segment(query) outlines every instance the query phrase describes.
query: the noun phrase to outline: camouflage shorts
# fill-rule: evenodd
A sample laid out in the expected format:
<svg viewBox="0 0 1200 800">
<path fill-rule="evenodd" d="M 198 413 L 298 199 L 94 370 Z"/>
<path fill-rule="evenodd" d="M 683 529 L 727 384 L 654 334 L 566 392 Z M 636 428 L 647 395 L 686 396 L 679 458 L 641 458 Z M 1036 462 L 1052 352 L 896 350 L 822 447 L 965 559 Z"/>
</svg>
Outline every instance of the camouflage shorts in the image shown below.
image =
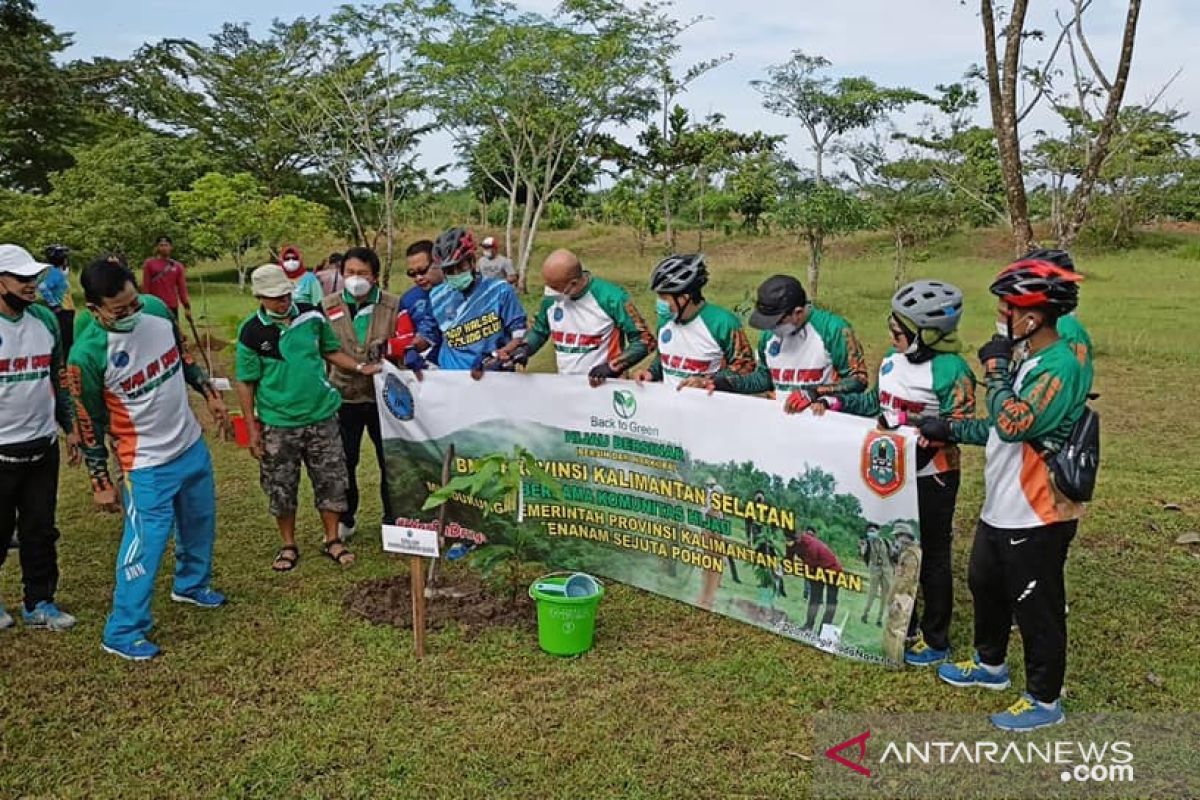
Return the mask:
<svg viewBox="0 0 1200 800">
<path fill-rule="evenodd" d="M 296 512 L 301 462 L 305 464 L 314 489 L 315 506 L 321 511 L 343 512 L 347 510 L 348 475 L 338 421 L 335 415 L 327 421 L 299 428 L 284 428 L 264 426 L 262 438 L 263 453 L 260 463 L 260 478 L 262 489 L 268 495 L 271 516 L 280 517 L 291 515 Z"/>
</svg>

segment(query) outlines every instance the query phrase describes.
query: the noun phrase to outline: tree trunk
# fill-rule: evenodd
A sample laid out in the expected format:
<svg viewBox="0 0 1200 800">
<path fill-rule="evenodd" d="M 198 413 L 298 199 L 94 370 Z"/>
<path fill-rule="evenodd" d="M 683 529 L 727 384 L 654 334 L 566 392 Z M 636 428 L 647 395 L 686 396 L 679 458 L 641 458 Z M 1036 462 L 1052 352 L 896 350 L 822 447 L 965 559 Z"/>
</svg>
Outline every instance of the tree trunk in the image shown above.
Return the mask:
<svg viewBox="0 0 1200 800">
<path fill-rule="evenodd" d="M 536 193 L 532 180 L 526 180 L 526 200 L 524 207 L 518 249 L 518 261 L 517 265 L 518 277 L 518 288 L 523 294 L 526 290 L 527 284 L 526 277 L 529 253 L 532 245 L 534 208 L 535 202 Z M 509 251 L 510 259 L 513 253 Z"/>
<path fill-rule="evenodd" d="M 385 291 L 390 290 L 390 279 L 394 256 L 394 245 L 395 237 L 394 224 L 395 186 L 391 179 L 383 181 L 384 195 L 383 201 L 384 205 L 385 250 L 380 280 L 381 285 Z"/>
<path fill-rule="evenodd" d="M 1035 246 L 1034 235 L 1030 224 L 1021 155 L 1018 127 L 1017 92 L 1024 21 L 1028 8 L 1028 0 L 1013 0 L 1005 36 L 1006 40 L 1003 75 L 998 60 L 994 10 L 992 0 L 980 0 L 985 43 L 985 61 L 990 105 L 1004 183 L 1015 254 L 1019 256 Z"/>
<path fill-rule="evenodd" d="M 815 298 L 818 294 L 820 273 L 823 255 L 823 242 L 824 232 L 818 228 L 810 231 L 808 237 L 810 256 L 807 273 L 807 293 L 810 298 Z"/>
<path fill-rule="evenodd" d="M 505 253 L 511 256 L 513 252 L 513 227 L 515 215 L 517 192 L 517 183 L 514 178 L 509 191 L 505 233 Z"/>
<path fill-rule="evenodd" d="M 676 235 L 672 213 L 669 178 L 665 174 L 662 185 L 664 209 L 664 219 L 665 231 L 669 250 L 674 253 L 676 246 Z"/>
<path fill-rule="evenodd" d="M 1091 199 L 1100 171 L 1109 154 L 1109 149 L 1127 84 L 1141 3 L 1141 0 L 1130 0 L 1116 76 L 1109 94 L 1104 116 L 1085 169 L 1073 192 L 1070 204 L 1072 214 L 1059 246 L 1068 250 L 1074 243 L 1087 218 Z"/>
<path fill-rule="evenodd" d="M 904 248 L 903 232 L 897 227 L 894 231 L 895 254 L 894 271 L 894 289 L 898 290 L 903 284 L 907 282 L 906 269 L 906 256 Z"/>
</svg>

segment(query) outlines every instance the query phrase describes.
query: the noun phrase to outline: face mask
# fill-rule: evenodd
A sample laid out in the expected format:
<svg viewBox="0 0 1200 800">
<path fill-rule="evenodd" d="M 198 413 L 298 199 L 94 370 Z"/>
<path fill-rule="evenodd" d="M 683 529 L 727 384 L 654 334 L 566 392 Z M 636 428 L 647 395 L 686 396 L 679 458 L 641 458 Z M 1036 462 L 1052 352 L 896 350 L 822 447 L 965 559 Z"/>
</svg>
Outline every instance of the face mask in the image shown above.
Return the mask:
<svg viewBox="0 0 1200 800">
<path fill-rule="evenodd" d="M 558 303 L 563 302 L 566 298 L 564 294 L 556 291 L 547 285 L 544 289 L 544 296 L 548 298 L 553 302 Z"/>
<path fill-rule="evenodd" d="M 139 323 L 143 312 L 139 310 L 128 316 L 112 320 L 107 326 L 111 331 L 123 333 L 128 333 L 133 331 Z"/>
<path fill-rule="evenodd" d="M 450 287 L 460 292 L 465 290 L 470 286 L 474 279 L 474 274 L 471 272 L 464 272 L 459 274 L 446 276 L 445 281 Z"/>
<path fill-rule="evenodd" d="M 483 252 L 486 258 L 490 258 L 494 257 L 496 251 L 491 249 L 484 249 Z"/>
<path fill-rule="evenodd" d="M 22 313 L 27 308 L 32 305 L 33 301 L 28 300 L 12 292 L 5 291 L 2 296 L 4 300 L 9 307 L 18 314 Z"/>
<path fill-rule="evenodd" d="M 656 300 L 656 313 L 659 318 L 674 318 L 672 307 L 668 302 L 660 298 Z"/>
<path fill-rule="evenodd" d="M 997 335 L 1007 338 L 1011 338 L 1011 332 L 1009 328 L 1009 321 L 996 321 L 996 329 Z"/>
<path fill-rule="evenodd" d="M 286 259 L 283 263 L 283 267 L 287 270 L 293 272 L 299 269 L 300 265 L 300 261 L 296 259 Z"/>
<path fill-rule="evenodd" d="M 345 288 L 351 295 L 357 298 L 362 297 L 368 294 L 372 287 L 371 283 L 367 278 L 359 276 L 352 276 L 345 279 Z"/>
<path fill-rule="evenodd" d="M 795 334 L 799 327 L 794 323 L 781 323 L 773 327 L 772 332 L 778 338 L 782 339 Z"/>
</svg>

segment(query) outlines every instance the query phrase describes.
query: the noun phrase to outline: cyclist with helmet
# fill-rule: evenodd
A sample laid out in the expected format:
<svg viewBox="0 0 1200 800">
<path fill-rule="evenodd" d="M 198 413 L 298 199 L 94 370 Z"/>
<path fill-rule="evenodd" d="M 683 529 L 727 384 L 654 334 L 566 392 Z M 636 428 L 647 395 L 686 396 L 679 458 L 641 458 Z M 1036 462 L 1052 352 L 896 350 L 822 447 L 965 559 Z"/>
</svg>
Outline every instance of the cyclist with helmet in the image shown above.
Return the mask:
<svg viewBox="0 0 1200 800">
<path fill-rule="evenodd" d="M 871 392 L 827 395 L 813 402 L 814 413 L 821 414 L 826 408 L 862 416 L 881 417 L 888 427 L 916 423 L 924 418 L 971 420 L 975 413 L 975 378 L 961 353 L 962 346 L 957 333 L 963 309 L 963 294 L 956 286 L 936 280 L 919 280 L 901 287 L 893 296 L 887 321 L 892 346 L 880 365 L 876 387 Z M 951 557 L 952 527 L 960 476 L 960 460 L 957 445 L 918 448 L 918 498 L 922 555 L 920 580 L 923 608 L 918 628 L 915 610 L 908 632 L 918 637 L 905 654 L 906 664 L 923 667 L 945 661 L 950 655 L 949 631 L 953 601 Z"/>
<path fill-rule="evenodd" d="M 763 282 L 758 289 L 754 310 L 749 321 L 750 326 L 762 331 L 758 345 L 759 366 L 755 373 L 735 383 L 741 392 L 772 393 L 784 402 L 786 413 L 799 413 L 819 397 L 836 394 L 846 395 L 866 390 L 868 384 L 867 367 L 862 348 L 850 324 L 843 318 L 826 310 L 812 306 L 800 281 L 790 275 L 775 275 Z"/>
<path fill-rule="evenodd" d="M 1032 730 L 1064 721 L 1060 697 L 1066 663 L 1066 618 L 1064 588 L 1064 561 L 1084 508 L 1059 492 L 1043 454 L 1061 448 L 1084 413 L 1091 375 L 1056 329 L 1059 319 L 1077 308 L 1079 274 L 1044 260 L 1020 260 L 1001 272 L 989 289 L 998 297 L 998 334 L 979 350 L 987 388 L 986 419 L 964 421 L 930 416 L 919 424 L 924 443 L 947 442 L 986 444 L 985 497 L 970 558 L 969 583 L 974 600 L 976 658 L 939 667 L 939 678 L 953 686 L 1004 690 L 1010 685 L 1006 657 L 1013 613 L 1025 644 L 1026 693 L 1005 711 L 991 716 L 993 724 L 1004 730 Z M 1013 356 L 1017 348 L 1025 352 L 1019 363 Z"/>
<path fill-rule="evenodd" d="M 652 272 L 650 288 L 658 297 L 656 307 L 658 314 L 658 353 L 650 367 L 636 375 L 639 381 L 661 381 L 675 389 L 690 388 L 747 393 L 755 391 L 738 388 L 736 378 L 753 374 L 756 366 L 754 354 L 737 316 L 730 311 L 706 301 L 701 290 L 709 278 L 703 254 L 676 254 L 668 257 L 659 263 Z"/>
<path fill-rule="evenodd" d="M 1076 312 L 1072 311 L 1059 317 L 1056 326 L 1058 333 L 1069 345 L 1085 368 L 1089 384 L 1093 374 L 1093 344 L 1087 330 L 1078 319 Z M 1057 249 L 1036 249 L 1026 254 L 1022 260 L 1046 261 L 1072 272 L 1078 272 L 1072 258 L 1068 252 Z"/>
<path fill-rule="evenodd" d="M 64 362 L 70 351 L 73 341 L 75 309 L 68 279 L 69 271 L 69 248 L 61 244 L 53 244 L 45 249 L 46 260 L 51 266 L 38 286 L 38 292 L 42 299 L 54 314 L 58 322 L 61 334 Z"/>
<path fill-rule="evenodd" d="M 433 265 L 443 271 L 445 280 L 430 291 L 430 305 L 442 334 L 442 342 L 438 355 L 438 366 L 444 369 L 461 370 L 503 369 L 528 363 L 529 349 L 524 340 L 527 329 L 527 316 L 513 287 L 505 281 L 480 275 L 476 262 L 476 247 L 473 234 L 465 228 L 455 226 L 438 237 L 433 246 Z"/>
</svg>

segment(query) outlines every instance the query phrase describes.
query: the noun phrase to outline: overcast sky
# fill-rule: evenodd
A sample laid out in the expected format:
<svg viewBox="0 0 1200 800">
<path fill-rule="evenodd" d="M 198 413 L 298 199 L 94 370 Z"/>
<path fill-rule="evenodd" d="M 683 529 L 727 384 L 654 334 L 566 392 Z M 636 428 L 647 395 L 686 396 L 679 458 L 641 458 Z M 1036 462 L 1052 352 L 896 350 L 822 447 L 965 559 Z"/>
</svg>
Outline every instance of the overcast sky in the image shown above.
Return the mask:
<svg viewBox="0 0 1200 800">
<path fill-rule="evenodd" d="M 969 65 L 981 61 L 982 37 L 975 1 L 950 0 L 677 0 L 675 7 L 680 19 L 701 15 L 710 18 L 685 33 L 680 63 L 684 65 L 732 51 L 735 60 L 701 78 L 681 101 L 698 116 L 719 110 L 734 129 L 789 134 L 786 150 L 804 164 L 810 161 L 799 130 L 791 121 L 766 113 L 748 82 L 763 76 L 766 66 L 786 60 L 794 48 L 831 59 L 836 74 L 864 74 L 880 82 L 923 90 L 958 79 Z M 170 36 L 202 40 L 226 21 L 249 23 L 256 33 L 263 33 L 273 19 L 326 14 L 338 4 L 329 0 L 41 0 L 38 11 L 60 30 L 73 32 L 75 42 L 67 57 L 126 56 L 142 43 Z M 1200 0 L 1150 0 L 1143 7 L 1127 102 L 1143 102 L 1156 93 L 1179 69 L 1183 71 L 1163 96 L 1165 104 L 1196 115 L 1200 104 Z M 1094 50 L 1111 73 L 1125 16 L 1126 0 L 1094 0 L 1087 28 Z M 452 160 L 451 144 L 446 136 L 433 136 L 422 145 L 422 164 L 432 167 Z M 1053 8 L 1069 6 L 1068 0 L 1036 0 L 1032 5 L 1043 14 L 1031 18 L 1039 26 L 1053 27 Z M 549 12 L 558 0 L 518 0 L 519 7 Z M 1031 119 L 1029 129 L 1050 119 L 1044 116 Z M 1200 131 L 1194 117 L 1184 124 Z"/>
</svg>

